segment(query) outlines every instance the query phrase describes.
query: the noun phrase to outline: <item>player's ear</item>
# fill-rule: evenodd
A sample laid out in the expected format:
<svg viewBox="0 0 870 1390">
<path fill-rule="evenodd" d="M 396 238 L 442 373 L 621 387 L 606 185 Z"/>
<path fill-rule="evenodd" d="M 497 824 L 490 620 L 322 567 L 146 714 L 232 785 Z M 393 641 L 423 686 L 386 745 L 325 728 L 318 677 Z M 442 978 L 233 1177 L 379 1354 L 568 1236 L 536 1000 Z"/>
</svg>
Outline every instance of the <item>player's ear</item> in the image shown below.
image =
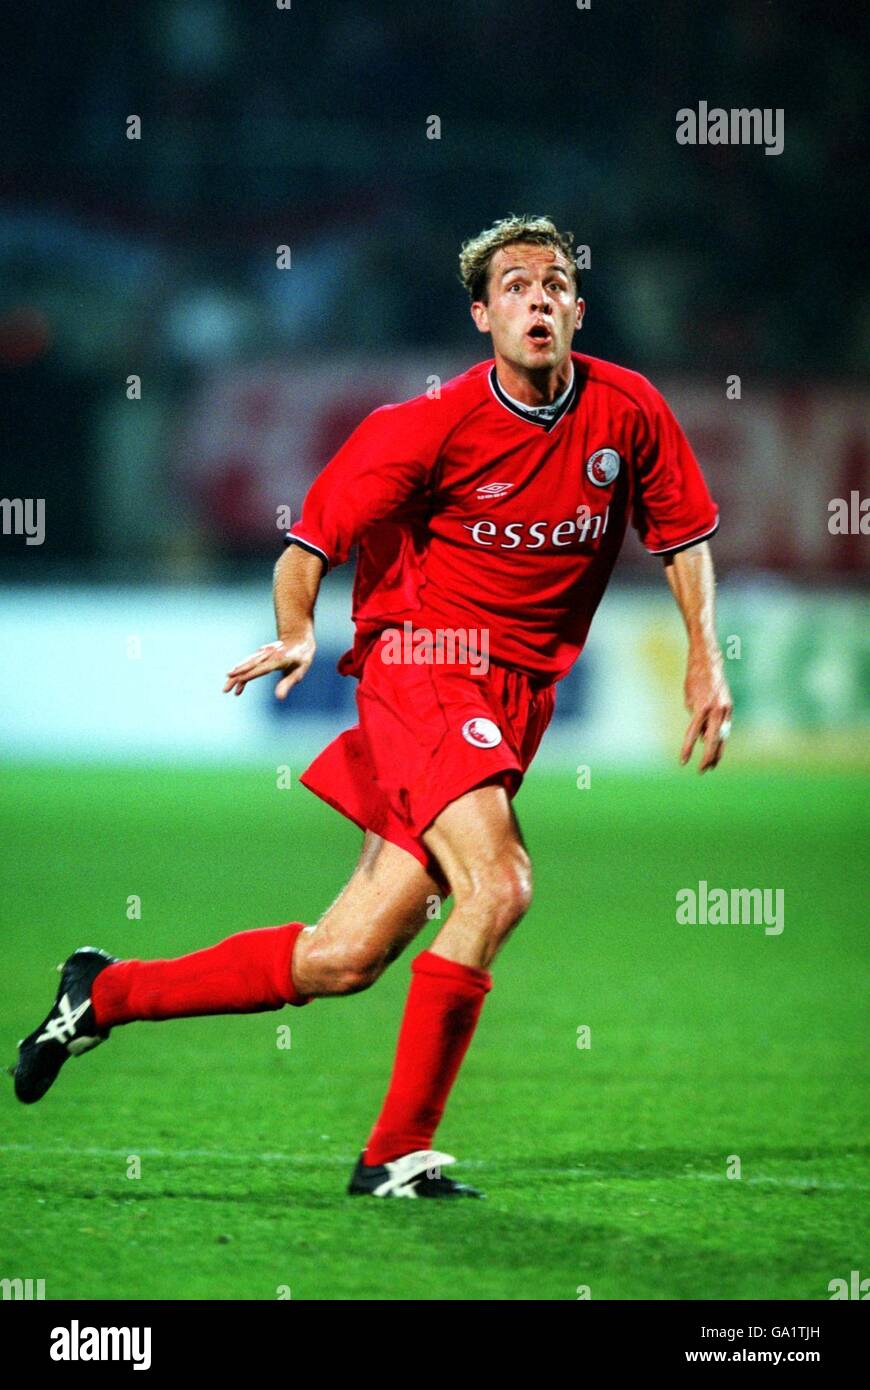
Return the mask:
<svg viewBox="0 0 870 1390">
<path fill-rule="evenodd" d="M 474 301 L 470 306 L 470 312 L 478 331 L 485 333 L 490 331 L 487 306 L 483 301 Z"/>
<path fill-rule="evenodd" d="M 577 314 L 575 328 L 579 330 L 582 326 L 583 319 L 585 312 L 585 301 L 581 298 L 578 297 L 577 302 Z"/>
</svg>

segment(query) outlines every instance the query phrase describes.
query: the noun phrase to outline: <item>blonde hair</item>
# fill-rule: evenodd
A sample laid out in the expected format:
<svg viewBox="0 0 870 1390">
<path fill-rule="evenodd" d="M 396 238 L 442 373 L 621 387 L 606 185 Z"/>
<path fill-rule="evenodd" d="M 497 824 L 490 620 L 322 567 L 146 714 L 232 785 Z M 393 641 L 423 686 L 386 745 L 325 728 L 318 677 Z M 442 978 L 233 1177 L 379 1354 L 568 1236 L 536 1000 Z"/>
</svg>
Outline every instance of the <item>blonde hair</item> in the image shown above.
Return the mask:
<svg viewBox="0 0 870 1390">
<path fill-rule="evenodd" d="M 554 247 L 564 255 L 570 266 L 575 285 L 579 290 L 580 280 L 574 260 L 574 238 L 572 232 L 560 232 L 550 218 L 542 216 L 526 216 L 510 215 L 496 221 L 492 226 L 462 244 L 459 257 L 460 277 L 473 302 L 487 300 L 489 266 L 495 253 L 506 246 L 518 243 L 527 243 Z"/>
</svg>

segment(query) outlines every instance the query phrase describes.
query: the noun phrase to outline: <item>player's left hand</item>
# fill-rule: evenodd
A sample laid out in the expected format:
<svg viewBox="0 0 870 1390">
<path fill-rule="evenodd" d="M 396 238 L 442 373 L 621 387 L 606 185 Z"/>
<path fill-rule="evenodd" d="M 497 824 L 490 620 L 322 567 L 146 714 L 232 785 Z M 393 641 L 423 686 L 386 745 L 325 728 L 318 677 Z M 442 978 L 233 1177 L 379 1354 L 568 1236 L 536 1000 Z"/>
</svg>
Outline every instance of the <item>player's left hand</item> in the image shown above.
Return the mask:
<svg viewBox="0 0 870 1390">
<path fill-rule="evenodd" d="M 712 655 L 706 652 L 690 653 L 684 689 L 686 705 L 692 716 L 682 745 L 680 761 L 683 766 L 688 762 L 698 738 L 703 738 L 703 750 L 698 770 L 702 773 L 718 765 L 724 750 L 725 742 L 730 733 L 733 707 L 731 694 L 723 671 L 721 654 Z"/>
</svg>

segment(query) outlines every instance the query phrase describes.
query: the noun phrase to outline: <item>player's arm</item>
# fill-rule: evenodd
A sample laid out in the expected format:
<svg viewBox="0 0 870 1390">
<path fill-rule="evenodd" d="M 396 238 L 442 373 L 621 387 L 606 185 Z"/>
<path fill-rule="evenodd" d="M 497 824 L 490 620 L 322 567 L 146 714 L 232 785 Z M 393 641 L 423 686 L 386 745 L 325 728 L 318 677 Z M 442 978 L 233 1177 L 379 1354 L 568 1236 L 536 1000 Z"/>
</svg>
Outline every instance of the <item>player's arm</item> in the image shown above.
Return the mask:
<svg viewBox="0 0 870 1390">
<path fill-rule="evenodd" d="M 684 690 L 687 707 L 692 717 L 681 749 L 681 763 L 687 763 L 700 736 L 704 745 L 698 770 L 702 772 L 718 764 L 729 726 L 732 705 L 715 630 L 715 576 L 707 539 L 718 529 L 719 517 L 694 454 L 680 426 L 661 394 L 648 382 L 638 378 L 637 465 L 633 520 L 643 543 L 652 554 L 664 557 L 668 581 L 684 620 L 689 640 L 688 664 Z"/>
<path fill-rule="evenodd" d="M 425 486 L 437 451 L 437 430 L 425 400 L 377 409 L 362 422 L 319 475 L 306 495 L 301 518 L 286 535 L 289 545 L 275 566 L 274 599 L 278 638 L 247 657 L 229 672 L 223 691 L 241 694 L 248 680 L 280 670 L 286 673 L 275 689 L 281 699 L 305 676 L 314 656 L 313 610 L 322 577 L 327 569 L 344 563 L 355 545 L 370 526 L 399 514 L 406 503 Z"/>
<path fill-rule="evenodd" d="M 689 643 L 687 669 L 684 688 L 686 706 L 691 716 L 681 751 L 680 762 L 687 763 L 697 740 L 703 737 L 703 751 L 699 767 L 700 772 L 716 766 L 721 758 L 725 739 L 730 731 L 732 699 L 724 673 L 723 660 L 715 629 L 715 575 L 709 544 L 702 542 L 665 557 L 665 571 L 672 592 L 684 619 Z"/>
<path fill-rule="evenodd" d="M 313 622 L 314 608 L 324 569 L 324 559 L 299 545 L 289 545 L 275 564 L 273 587 L 277 640 L 262 647 L 238 664 L 228 673 L 224 691 L 240 695 L 248 681 L 273 672 L 284 671 L 285 675 L 278 683 L 275 693 L 281 700 L 304 677 L 312 662 L 316 651 Z"/>
</svg>

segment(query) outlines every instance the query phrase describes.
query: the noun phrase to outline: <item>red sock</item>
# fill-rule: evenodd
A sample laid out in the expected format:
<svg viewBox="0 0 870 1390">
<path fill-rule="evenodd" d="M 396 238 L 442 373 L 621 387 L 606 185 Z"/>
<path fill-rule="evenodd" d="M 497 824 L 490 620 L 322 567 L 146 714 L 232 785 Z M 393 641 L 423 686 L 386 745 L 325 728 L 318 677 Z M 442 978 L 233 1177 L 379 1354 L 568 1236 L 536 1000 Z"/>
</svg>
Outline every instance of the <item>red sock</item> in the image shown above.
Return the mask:
<svg viewBox="0 0 870 1390">
<path fill-rule="evenodd" d="M 392 1078 L 382 1109 L 365 1149 L 365 1162 L 370 1165 L 383 1164 L 411 1151 L 430 1148 L 451 1089 L 474 1032 L 486 993 L 493 983 L 488 971 L 458 964 L 427 950 L 412 961 L 413 976 L 400 1031 Z"/>
<path fill-rule="evenodd" d="M 285 1004 L 303 1005 L 309 1001 L 297 993 L 292 976 L 293 950 L 304 923 L 289 924 L 240 932 L 214 946 L 175 959 L 146 961 L 126 960 L 105 968 L 94 980 L 91 997 L 97 1024 L 101 1029 L 136 1020 L 156 1020 L 205 1015 L 256 1012 L 281 1008 Z"/>
</svg>

